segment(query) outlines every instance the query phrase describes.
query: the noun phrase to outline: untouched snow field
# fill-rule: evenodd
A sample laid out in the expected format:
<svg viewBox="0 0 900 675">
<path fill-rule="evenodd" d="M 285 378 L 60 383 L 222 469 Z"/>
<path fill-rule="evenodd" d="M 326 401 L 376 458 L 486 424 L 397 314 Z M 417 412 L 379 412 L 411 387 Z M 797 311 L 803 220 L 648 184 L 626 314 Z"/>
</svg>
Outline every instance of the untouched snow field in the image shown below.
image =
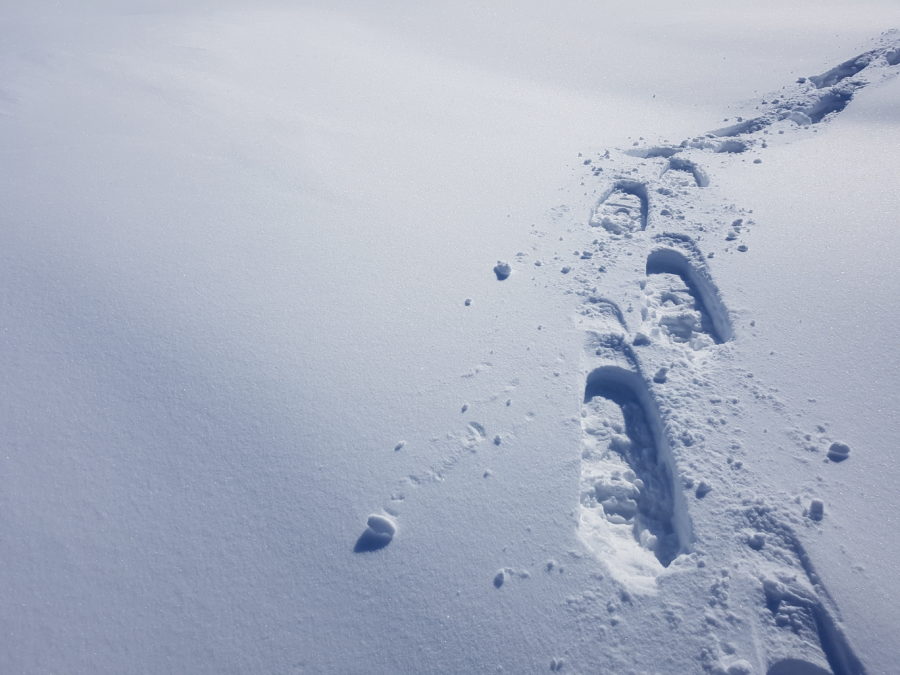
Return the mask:
<svg viewBox="0 0 900 675">
<path fill-rule="evenodd" d="M 0 136 L 4 160 L 0 238 L 0 429 L 1 673 L 313 673 L 482 672 L 812 674 L 892 673 L 899 661 L 897 410 L 900 376 L 896 355 L 900 189 L 900 11 L 894 2 L 643 3 L 565 2 L 549 6 L 393 3 L 101 2 L 4 4 L 0 12 Z"/>
</svg>

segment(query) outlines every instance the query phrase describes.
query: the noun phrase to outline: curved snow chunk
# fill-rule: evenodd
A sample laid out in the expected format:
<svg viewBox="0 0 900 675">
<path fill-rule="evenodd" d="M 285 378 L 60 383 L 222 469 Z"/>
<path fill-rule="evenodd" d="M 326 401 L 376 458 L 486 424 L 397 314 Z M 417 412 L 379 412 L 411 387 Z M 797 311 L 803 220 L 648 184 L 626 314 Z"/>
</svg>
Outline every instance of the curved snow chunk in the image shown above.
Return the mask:
<svg viewBox="0 0 900 675">
<path fill-rule="evenodd" d="M 646 275 L 666 273 L 678 275 L 685 283 L 704 317 L 708 320 L 711 336 L 715 342 L 720 344 L 733 339 L 733 331 L 728 312 L 708 271 L 702 263 L 698 255 L 693 255 L 693 261 L 680 251 L 667 246 L 655 249 L 648 256 L 646 266 Z M 692 244 L 689 239 L 684 241 L 682 237 L 681 245 Z M 672 240 L 671 235 L 661 241 Z"/>
<path fill-rule="evenodd" d="M 621 410 L 624 435 L 614 434 L 609 437 L 609 451 L 619 456 L 624 463 L 624 470 L 599 471 L 597 475 L 604 476 L 594 483 L 592 497 L 599 503 L 610 523 L 633 526 L 633 537 L 643 547 L 651 550 L 663 567 L 667 567 L 680 554 L 688 551 L 691 539 L 691 526 L 684 498 L 674 478 L 677 474 L 673 454 L 654 400 L 646 382 L 638 372 L 616 365 L 605 365 L 594 369 L 587 377 L 584 398 L 585 405 L 599 397 L 615 403 Z M 582 464 L 583 479 L 586 470 L 598 468 Z"/>
<path fill-rule="evenodd" d="M 694 161 L 679 157 L 673 157 L 669 159 L 667 170 L 675 170 L 688 172 L 692 175 L 698 187 L 707 187 L 709 184 L 709 179 L 706 173 Z"/>
</svg>

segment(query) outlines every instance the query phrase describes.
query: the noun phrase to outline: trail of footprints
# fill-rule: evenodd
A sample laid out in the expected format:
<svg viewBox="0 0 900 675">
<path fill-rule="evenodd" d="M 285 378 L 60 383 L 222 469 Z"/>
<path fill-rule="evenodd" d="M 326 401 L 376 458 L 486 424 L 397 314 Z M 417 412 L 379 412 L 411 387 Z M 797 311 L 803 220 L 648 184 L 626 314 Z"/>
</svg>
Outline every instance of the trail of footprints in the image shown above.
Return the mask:
<svg viewBox="0 0 900 675">
<path fill-rule="evenodd" d="M 677 145 L 636 148 L 612 156 L 607 152 L 604 167 L 593 167 L 593 176 L 613 174 L 590 216 L 589 225 L 605 233 L 606 242 L 595 242 L 609 264 L 620 263 L 608 243 L 618 241 L 631 257 L 638 250 L 645 262 L 638 295 L 622 298 L 631 308 L 638 303 L 640 323 L 630 332 L 620 305 L 591 291 L 583 306 L 586 364 L 582 430 L 579 537 L 624 587 L 640 592 L 652 589 L 658 578 L 684 553 L 690 552 L 695 537 L 668 426 L 661 415 L 654 389 L 668 379 L 665 366 L 650 374 L 642 366 L 641 347 L 655 343 L 688 365 L 721 355 L 735 335 L 731 317 L 714 282 L 697 242 L 679 226 L 702 231 L 720 227 L 716 222 L 697 223 L 689 215 L 698 190 L 709 188 L 710 180 L 700 161 L 710 153 L 742 153 L 755 146 L 766 147 L 765 135 L 817 123 L 844 109 L 856 92 L 900 62 L 895 34 L 888 34 L 880 46 L 815 77 L 805 78 L 758 106 L 760 114 Z M 746 543 L 756 556 L 750 558 L 760 600 L 764 651 L 759 660 L 765 663 L 768 675 L 857 674 L 865 670 L 839 626 L 837 609 L 792 528 L 771 507 L 750 505 L 739 514 L 750 533 Z M 731 224 L 725 240 L 736 241 L 747 222 L 723 209 L 719 216 Z M 704 498 L 710 487 L 700 482 L 693 497 Z M 726 671 L 710 662 L 709 671 Z M 796 639 L 784 639 L 785 630 Z"/>
<path fill-rule="evenodd" d="M 685 476 L 677 462 L 684 448 L 702 444 L 702 437 L 685 430 L 676 438 L 671 409 L 660 405 L 659 388 L 667 385 L 669 367 L 660 364 L 660 353 L 704 387 L 713 387 L 703 364 L 729 355 L 728 344 L 736 338 L 733 321 L 710 272 L 699 241 L 686 232 L 720 234 L 725 224 L 725 241 L 736 243 L 751 221 L 745 213 L 725 205 L 716 214 L 697 214 L 693 204 L 713 184 L 703 162 L 718 153 L 733 154 L 767 146 L 766 137 L 817 124 L 844 109 L 857 91 L 900 64 L 900 33 L 885 33 L 880 46 L 815 77 L 803 78 L 757 106 L 758 114 L 677 144 L 637 147 L 604 156 L 605 166 L 592 165 L 591 174 L 607 179 L 587 222 L 604 240 L 594 239 L 597 251 L 580 253 L 581 261 L 621 264 L 625 256 L 642 260 L 634 271 L 634 287 L 619 299 L 598 294 L 596 275 L 580 275 L 585 297 L 581 312 L 585 333 L 585 377 L 581 418 L 581 464 L 578 534 L 584 544 L 604 565 L 627 598 L 630 592 L 654 592 L 659 580 L 691 555 L 697 542 L 688 501 L 705 499 L 713 488 L 708 483 Z M 759 601 L 758 662 L 765 665 L 767 675 L 853 675 L 866 672 L 841 629 L 838 611 L 790 523 L 790 517 L 761 502 L 745 503 L 735 515 L 734 528 L 744 530 L 754 597 Z M 473 451 L 486 437 L 485 429 L 472 421 L 460 449 L 421 475 L 409 475 L 403 485 L 437 481 L 458 462 L 465 450 Z M 367 553 L 388 546 L 398 528 L 391 508 L 388 515 L 373 513 L 354 550 Z M 700 657 L 706 672 L 727 675 L 756 672 L 744 659 L 725 666 L 713 651 Z M 730 572 L 724 569 L 712 586 L 709 606 L 727 608 Z M 498 590 L 510 579 L 529 577 L 528 571 L 503 568 L 492 579 Z M 565 661 L 554 657 L 550 671 L 562 671 Z M 641 349 L 654 344 L 656 359 Z M 546 570 L 563 569 L 550 560 Z M 844 460 L 849 451 L 834 455 Z M 748 249 L 737 242 L 738 253 Z"/>
</svg>

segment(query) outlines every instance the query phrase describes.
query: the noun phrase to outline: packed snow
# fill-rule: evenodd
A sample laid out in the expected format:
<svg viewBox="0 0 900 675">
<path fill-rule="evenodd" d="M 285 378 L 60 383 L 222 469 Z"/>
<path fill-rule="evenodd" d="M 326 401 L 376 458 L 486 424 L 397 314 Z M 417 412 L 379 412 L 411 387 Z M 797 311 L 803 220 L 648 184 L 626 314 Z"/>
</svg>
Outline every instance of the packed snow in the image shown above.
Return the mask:
<svg viewBox="0 0 900 675">
<path fill-rule="evenodd" d="M 4 149 L 0 281 L 2 292 L 0 507 L 1 673 L 427 673 L 510 672 L 816 675 L 897 672 L 900 616 L 896 411 L 900 406 L 896 268 L 900 203 L 900 13 L 892 2 L 647 3 L 647 7 L 571 0 L 544 6 L 528 3 L 237 3 L 93 0 L 86 3 L 6 3 L 0 72 L 0 132 Z"/>
</svg>

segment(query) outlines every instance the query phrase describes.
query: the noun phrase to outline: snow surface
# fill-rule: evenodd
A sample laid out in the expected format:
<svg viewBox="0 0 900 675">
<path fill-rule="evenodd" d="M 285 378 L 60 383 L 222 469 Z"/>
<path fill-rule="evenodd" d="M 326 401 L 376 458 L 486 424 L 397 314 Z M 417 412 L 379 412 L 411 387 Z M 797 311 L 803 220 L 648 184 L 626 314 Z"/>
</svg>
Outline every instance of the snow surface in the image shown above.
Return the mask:
<svg viewBox="0 0 900 675">
<path fill-rule="evenodd" d="M 897 433 L 891 425 L 900 401 L 897 331 L 898 97 L 896 3 L 651 3 L 638 7 L 571 1 L 545 6 L 332 3 L 94 2 L 9 4 L 1 9 L 0 134 L 4 148 L 0 278 L 2 293 L 0 507 L 1 672 L 568 672 L 891 673 L 898 661 Z M 843 462 L 826 457 L 835 441 L 851 448 Z"/>
</svg>

